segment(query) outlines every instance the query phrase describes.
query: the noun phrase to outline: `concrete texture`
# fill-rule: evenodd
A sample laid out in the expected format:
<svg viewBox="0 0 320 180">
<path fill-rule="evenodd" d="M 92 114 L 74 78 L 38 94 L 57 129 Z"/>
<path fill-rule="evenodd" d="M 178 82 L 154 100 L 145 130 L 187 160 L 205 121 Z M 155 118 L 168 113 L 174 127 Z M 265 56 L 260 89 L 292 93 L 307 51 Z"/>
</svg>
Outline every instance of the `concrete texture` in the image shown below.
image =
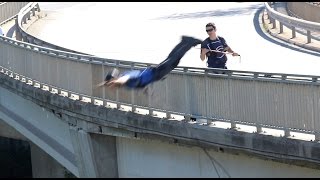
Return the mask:
<svg viewBox="0 0 320 180">
<path fill-rule="evenodd" d="M 92 147 L 97 169 L 97 176 L 101 178 L 103 177 L 110 178 L 118 178 L 118 165 L 117 161 L 118 157 L 117 153 L 117 149 L 116 138 L 118 137 L 104 135 L 94 134 L 90 134 Z"/>
<path fill-rule="evenodd" d="M 19 140 L 27 140 L 26 137 L 25 137 L 15 129 L 6 123 L 2 120 L 0 118 L 0 135 L 1 137 L 5 137 Z"/>
<path fill-rule="evenodd" d="M 258 159 L 252 156 L 248 156 L 241 154 L 231 154 L 221 151 L 217 151 L 206 149 L 199 147 L 186 147 L 173 144 L 164 143 L 157 140 L 141 140 L 117 137 L 117 146 L 119 170 L 119 177 L 124 178 L 208 178 L 280 178 L 296 178 L 301 177 L 303 178 L 320 177 L 320 170 L 305 168 L 289 164 L 284 164 L 271 161 Z"/>
<path fill-rule="evenodd" d="M 320 23 L 320 16 L 319 11 L 320 13 L 320 7 L 319 5 L 315 5 L 311 3 L 303 2 L 287 2 L 288 8 L 288 10 L 296 16 L 306 20 L 309 21 L 316 22 Z"/>
<path fill-rule="evenodd" d="M 42 107 L 38 106 L 31 101 L 24 99 L 17 95 L 4 89 L 5 88 L 0 88 L 0 118 L 16 130 L 35 144 L 45 150 L 47 154 L 55 158 L 58 162 L 62 164 L 70 170 L 73 174 L 78 175 L 78 170 L 76 165 L 73 147 L 71 141 L 68 124 L 60 119 L 51 112 L 46 109 Z"/>
<path fill-rule="evenodd" d="M 131 138 L 154 139 L 185 145 L 216 149 L 221 149 L 225 152 L 236 154 L 241 153 L 265 159 L 271 159 L 279 162 L 304 166 L 312 168 L 319 169 L 320 155 L 319 151 L 320 144 L 315 142 L 310 142 L 286 138 L 282 138 L 257 134 L 253 134 L 231 130 L 227 130 L 213 127 L 203 126 L 165 119 L 128 112 L 124 112 L 120 110 L 107 108 L 80 101 L 72 100 L 28 85 L 1 74 L 0 79 L 1 86 L 20 96 L 33 102 L 42 107 L 60 114 L 61 118 L 71 123 L 78 128 L 82 129 L 87 132 L 98 133 L 103 133 L 102 127 L 110 127 L 123 131 L 133 132 Z M 130 137 L 130 132 L 126 134 Z"/>
<path fill-rule="evenodd" d="M 35 178 L 65 178 L 66 171 L 64 167 L 60 164 L 53 158 L 36 145 L 30 142 L 31 153 L 32 171 L 32 177 Z"/>
<path fill-rule="evenodd" d="M 70 131 L 73 146 L 75 150 L 75 156 L 77 161 L 77 165 L 79 170 L 79 177 L 91 177 L 96 178 L 97 176 L 97 165 L 95 161 L 93 152 L 92 148 L 91 139 L 88 133 L 80 129 L 80 130 L 76 128 L 72 127 L 71 126 Z"/>
</svg>

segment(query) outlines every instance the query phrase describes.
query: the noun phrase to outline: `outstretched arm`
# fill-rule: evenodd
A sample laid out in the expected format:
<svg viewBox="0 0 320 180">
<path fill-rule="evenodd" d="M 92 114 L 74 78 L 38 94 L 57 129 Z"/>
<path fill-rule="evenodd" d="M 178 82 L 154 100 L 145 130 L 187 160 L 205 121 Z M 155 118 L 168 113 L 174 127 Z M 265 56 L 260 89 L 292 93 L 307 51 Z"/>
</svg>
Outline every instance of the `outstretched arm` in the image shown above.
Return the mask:
<svg viewBox="0 0 320 180">
<path fill-rule="evenodd" d="M 128 81 L 130 77 L 129 75 L 124 75 L 126 76 L 123 76 L 119 78 L 113 80 L 107 83 L 107 86 L 112 87 L 118 87 L 123 85 Z"/>
<path fill-rule="evenodd" d="M 239 56 L 239 54 L 235 52 L 228 46 L 223 50 L 230 52 L 231 54 L 232 52 L 232 56 Z"/>
</svg>

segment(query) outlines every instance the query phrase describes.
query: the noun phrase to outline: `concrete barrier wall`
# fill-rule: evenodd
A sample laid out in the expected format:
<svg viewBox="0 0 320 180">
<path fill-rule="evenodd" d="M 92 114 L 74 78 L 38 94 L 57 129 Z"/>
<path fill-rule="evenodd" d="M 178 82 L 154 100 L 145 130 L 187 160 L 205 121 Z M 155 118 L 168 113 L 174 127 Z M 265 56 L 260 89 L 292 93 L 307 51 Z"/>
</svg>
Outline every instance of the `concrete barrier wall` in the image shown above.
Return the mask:
<svg viewBox="0 0 320 180">
<path fill-rule="evenodd" d="M 66 91 L 69 97 L 76 96 L 91 98 L 90 102 L 94 103 L 96 99 L 104 101 L 105 105 L 109 102 L 147 109 L 151 113 L 155 110 L 167 113 L 178 114 L 186 116 L 199 116 L 206 119 L 236 122 L 242 124 L 250 123 L 258 127 L 270 125 L 286 131 L 309 131 L 316 134 L 320 128 L 320 117 L 318 112 L 319 106 L 317 102 L 319 101 L 320 84 L 317 76 L 310 76 L 283 74 L 272 74 L 273 78 L 265 78 L 266 73 L 224 70 L 225 74 L 210 74 L 203 68 L 196 68 L 178 67 L 164 80 L 149 86 L 150 93 L 145 94 L 141 91 L 135 91 L 125 88 L 113 90 L 106 87 L 96 89 L 95 85 L 102 81 L 105 73 L 117 67 L 122 71 L 141 68 L 140 63 L 129 62 L 91 57 L 41 47 L 13 40 L 5 37 L 1 37 L 0 62 L 1 70 L 5 73 L 20 78 L 24 76 L 34 84 L 39 83 L 41 87 L 47 86 L 51 89 L 57 89 L 61 92 Z"/>
<path fill-rule="evenodd" d="M 223 70 L 218 70 L 226 74 L 211 74 L 204 68 L 178 67 L 164 80 L 149 86 L 150 93 L 145 94 L 141 91 L 135 91 L 123 88 L 122 89 L 112 90 L 105 87 L 96 89 L 95 85 L 102 81 L 106 72 L 110 71 L 115 67 L 119 68 L 121 72 L 132 69 L 140 69 L 153 64 L 114 60 L 82 55 L 48 48 L 18 41 L 4 37 L 0 37 L 0 64 L 2 72 L 20 79 L 23 76 L 34 85 L 39 84 L 41 88 L 48 86 L 50 90 L 57 89 L 59 94 L 63 91 L 67 92 L 66 96 L 71 97 L 75 95 L 81 100 L 85 97 L 89 97 L 91 104 L 100 99 L 105 106 L 109 102 L 117 103 L 119 109 L 121 105 L 128 105 L 134 108 L 139 107 L 149 110 L 149 114 L 153 114 L 154 110 L 165 112 L 170 118 L 170 114 L 179 114 L 185 116 L 195 116 L 208 119 L 208 125 L 211 120 L 227 121 L 233 123 L 256 125 L 259 133 L 261 127 L 272 127 L 284 130 L 288 136 L 290 131 L 307 132 L 318 134 L 320 127 L 319 104 L 320 85 L 318 76 L 308 76 L 289 74 Z M 283 18 L 283 16 L 271 11 L 275 17 Z M 273 75 L 267 79 L 266 75 Z M 313 25 L 308 22 L 304 25 Z"/>
<path fill-rule="evenodd" d="M 298 17 L 306 20 L 320 23 L 320 6 L 312 3 L 306 2 L 287 2 L 287 7 L 289 11 L 289 12 Z"/>
</svg>

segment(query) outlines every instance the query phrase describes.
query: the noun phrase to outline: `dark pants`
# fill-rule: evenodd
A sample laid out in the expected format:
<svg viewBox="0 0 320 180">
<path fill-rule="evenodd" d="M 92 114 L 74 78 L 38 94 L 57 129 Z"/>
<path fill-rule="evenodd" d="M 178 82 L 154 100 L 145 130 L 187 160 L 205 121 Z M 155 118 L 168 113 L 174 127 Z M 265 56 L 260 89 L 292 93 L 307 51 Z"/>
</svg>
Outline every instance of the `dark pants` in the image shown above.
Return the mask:
<svg viewBox="0 0 320 180">
<path fill-rule="evenodd" d="M 226 64 L 219 64 L 215 66 L 208 66 L 208 68 L 224 69 L 228 69 L 227 68 Z M 221 74 L 226 74 L 222 71 L 210 69 L 206 70 L 210 73 Z"/>
<path fill-rule="evenodd" d="M 154 81 L 160 80 L 161 79 L 168 74 L 175 68 L 176 68 L 179 63 L 181 59 L 185 54 L 192 46 L 190 43 L 184 42 L 180 42 L 170 53 L 166 59 L 157 66 L 153 68 L 154 74 Z"/>
</svg>

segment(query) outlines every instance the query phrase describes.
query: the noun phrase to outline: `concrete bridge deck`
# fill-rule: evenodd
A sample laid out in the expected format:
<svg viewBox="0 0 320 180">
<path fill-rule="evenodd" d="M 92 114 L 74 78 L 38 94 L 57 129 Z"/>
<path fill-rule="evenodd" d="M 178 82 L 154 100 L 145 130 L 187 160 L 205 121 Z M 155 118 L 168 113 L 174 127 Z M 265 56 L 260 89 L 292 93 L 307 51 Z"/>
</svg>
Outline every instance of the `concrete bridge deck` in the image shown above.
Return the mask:
<svg viewBox="0 0 320 180">
<path fill-rule="evenodd" d="M 168 147 L 165 143 L 174 144 L 173 153 L 178 144 L 187 147 L 175 155 L 194 163 L 193 155 L 189 154 L 190 147 L 195 146 L 203 149 L 209 159 L 203 160 L 202 152 L 196 151 L 199 155 L 199 164 L 192 163 L 188 166 L 183 166 L 184 171 L 194 165 L 199 169 L 190 172 L 189 176 L 205 177 L 220 176 L 219 170 L 213 171 L 208 169 L 208 162 L 213 161 L 211 155 L 216 154 L 220 160 L 220 171 L 224 172 L 224 177 L 244 176 L 242 177 L 271 176 L 270 172 L 276 170 L 273 166 L 279 167 L 284 171 L 273 174 L 275 176 L 302 176 L 319 177 L 319 155 L 318 151 L 319 142 L 310 142 L 310 138 L 306 138 L 307 142 L 291 138 L 267 136 L 263 133 L 250 133 L 227 129 L 217 128 L 216 124 L 208 124 L 207 126 L 200 122 L 189 122 L 160 116 L 129 111 L 125 108 L 111 108 L 76 100 L 71 97 L 64 97 L 48 91 L 44 91 L 44 87 L 40 84 L 41 89 L 29 85 L 17 79 L 10 78 L 10 69 L 7 75 L 0 74 L 1 94 L 0 98 L 1 106 L 1 119 L 18 130 L 22 134 L 34 142 L 67 168 L 78 177 L 98 177 L 103 176 L 126 177 L 153 176 L 141 171 L 145 166 L 134 168 L 133 164 L 145 161 L 150 163 L 155 161 L 160 162 L 158 174 L 152 174 L 161 177 L 161 172 L 168 172 L 173 176 L 179 175 L 180 171 L 167 171 L 163 165 L 169 163 L 177 170 L 177 164 L 172 165 L 172 154 L 166 154 L 167 161 L 151 152 L 156 149 Z M 22 56 L 26 52 L 22 45 L 14 45 L 6 39 L 1 39 L 2 44 L 9 52 L 3 51 L 8 59 L 2 60 L 2 65 L 20 61 L 26 63 L 26 58 Z M 180 4 L 182 13 L 168 16 L 160 11 L 152 20 L 167 19 L 173 20 L 189 18 L 191 14 L 183 12 L 194 8 L 191 3 L 189 9 Z M 66 14 L 71 12 L 74 16 L 80 8 L 81 12 L 87 9 L 87 4 L 71 4 L 72 9 L 65 9 Z M 41 63 L 46 61 L 45 54 L 33 56 L 34 50 L 31 46 L 32 61 Z M 135 154 L 141 151 L 150 150 L 147 154 L 140 155 L 136 160 L 127 148 L 133 149 Z M 245 173 L 239 173 L 239 167 L 246 172 L 251 171 L 250 166 L 257 166 L 256 172 L 251 174 Z M 296 49 L 301 57 L 311 57 L 316 55 L 309 52 L 303 56 L 304 50 Z M 8 54 L 15 47 L 19 56 L 11 60 L 12 55 Z M 248 15 L 245 10 L 252 9 L 257 10 L 259 6 L 254 5 L 243 9 L 244 16 Z M 263 161 L 255 163 L 247 158 L 252 156 Z M 186 23 L 190 23 L 190 20 L 182 21 L 179 27 L 186 27 Z M 140 25 L 150 21 L 141 16 Z M 236 157 L 249 162 L 245 165 L 239 160 L 232 160 Z M 254 14 L 254 20 L 257 16 L 256 11 L 249 11 L 250 17 Z M 236 156 L 223 155 L 224 151 Z M 151 145 L 153 140 L 161 146 Z M 236 12 L 229 9 L 231 17 Z M 198 53 L 190 52 L 189 58 Z M 278 163 L 269 163 L 265 160 L 271 160 Z M 108 175 L 104 168 L 108 164 Z M 179 28 L 175 24 L 170 29 Z M 169 25 L 163 21 L 160 25 Z M 13 69 L 20 66 L 13 64 Z M 282 163 L 291 164 L 284 167 Z M 127 24 L 121 27 L 126 30 Z M 77 33 L 78 39 L 83 37 Z M 89 3 L 94 8 L 97 5 Z M 94 45 L 102 42 L 95 41 Z M 167 3 L 161 4 L 168 7 Z M 205 7 L 198 5 L 200 9 Z M 56 56 L 54 60 L 60 60 Z M 183 162 L 176 158 L 177 162 Z M 74 11 L 74 7 L 79 8 Z M 197 18 L 197 13 L 193 14 Z M 157 42 L 162 42 L 159 38 Z M 295 172 L 290 172 L 293 168 Z M 132 13 L 136 16 L 140 15 Z"/>
</svg>

